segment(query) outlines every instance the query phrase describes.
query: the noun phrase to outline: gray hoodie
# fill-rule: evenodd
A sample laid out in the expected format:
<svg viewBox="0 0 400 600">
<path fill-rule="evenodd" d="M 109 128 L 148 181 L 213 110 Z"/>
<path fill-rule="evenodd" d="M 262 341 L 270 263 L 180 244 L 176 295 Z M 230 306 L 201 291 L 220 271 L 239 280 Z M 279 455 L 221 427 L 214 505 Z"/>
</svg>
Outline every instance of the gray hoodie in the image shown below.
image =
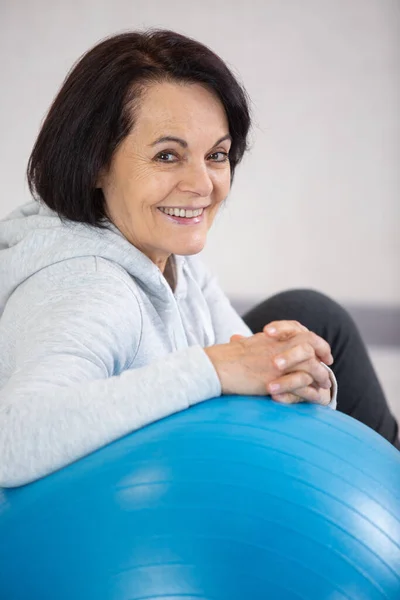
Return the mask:
<svg viewBox="0 0 400 600">
<path fill-rule="evenodd" d="M 54 212 L 37 202 L 29 202 L 0 222 L 0 485 L 5 487 L 25 484 L 52 472 L 136 429 L 195 404 L 221 394 L 221 387 L 216 371 L 202 348 L 227 341 L 235 332 L 249 337 L 252 333 L 234 310 L 215 280 L 208 272 L 198 257 L 175 256 L 176 286 L 174 292 L 154 263 L 136 248 L 112 224 L 108 231 L 69 221 L 63 223 Z"/>
</svg>

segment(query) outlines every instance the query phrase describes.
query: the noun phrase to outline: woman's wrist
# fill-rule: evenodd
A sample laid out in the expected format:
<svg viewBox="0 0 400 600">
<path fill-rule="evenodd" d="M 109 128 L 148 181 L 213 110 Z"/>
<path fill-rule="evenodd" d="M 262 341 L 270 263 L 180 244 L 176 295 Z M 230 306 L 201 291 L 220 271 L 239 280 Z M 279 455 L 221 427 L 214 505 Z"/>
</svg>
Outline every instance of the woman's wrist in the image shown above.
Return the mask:
<svg viewBox="0 0 400 600">
<path fill-rule="evenodd" d="M 221 393 L 224 394 L 228 393 L 225 389 L 225 385 L 221 357 L 220 359 L 221 349 L 220 351 L 222 345 L 215 345 L 204 348 L 203 349 L 214 368 L 219 379 L 221 386 Z"/>
</svg>

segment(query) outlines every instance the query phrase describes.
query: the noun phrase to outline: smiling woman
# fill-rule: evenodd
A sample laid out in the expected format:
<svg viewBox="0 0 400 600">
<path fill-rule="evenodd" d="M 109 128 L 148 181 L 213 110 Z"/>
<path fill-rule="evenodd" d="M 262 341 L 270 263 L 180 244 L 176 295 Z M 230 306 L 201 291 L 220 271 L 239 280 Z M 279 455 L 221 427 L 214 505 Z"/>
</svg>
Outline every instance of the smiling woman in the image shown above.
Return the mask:
<svg viewBox="0 0 400 600">
<path fill-rule="evenodd" d="M 167 260 L 172 254 L 183 255 L 197 254 L 204 246 L 209 229 L 221 204 L 229 193 L 231 175 L 229 157 L 231 138 L 225 110 L 218 97 L 202 85 L 189 83 L 183 84 L 165 82 L 150 84 L 142 95 L 140 105 L 136 110 L 135 125 L 114 153 L 110 165 L 99 177 L 98 186 L 104 193 L 106 212 L 110 219 L 133 245 L 145 254 L 164 272 Z M 166 130 L 172 135 L 163 135 Z"/>
<path fill-rule="evenodd" d="M 356 329 L 342 309 L 321 295 L 292 293 L 267 301 L 242 320 L 198 257 L 217 212 L 228 195 L 236 169 L 246 149 L 250 120 L 247 94 L 223 61 L 205 45 L 172 31 L 154 30 L 116 35 L 99 43 L 80 59 L 65 80 L 46 117 L 30 157 L 27 179 L 35 199 L 0 222 L 0 349 L 0 486 L 17 486 L 42 477 L 142 426 L 221 394 L 260 395 L 284 403 L 311 402 L 336 407 L 336 378 L 328 366 L 336 359 L 333 369 L 344 383 L 341 410 L 373 404 L 373 410 L 361 410 L 362 419 L 395 443 L 397 430 Z"/>
</svg>

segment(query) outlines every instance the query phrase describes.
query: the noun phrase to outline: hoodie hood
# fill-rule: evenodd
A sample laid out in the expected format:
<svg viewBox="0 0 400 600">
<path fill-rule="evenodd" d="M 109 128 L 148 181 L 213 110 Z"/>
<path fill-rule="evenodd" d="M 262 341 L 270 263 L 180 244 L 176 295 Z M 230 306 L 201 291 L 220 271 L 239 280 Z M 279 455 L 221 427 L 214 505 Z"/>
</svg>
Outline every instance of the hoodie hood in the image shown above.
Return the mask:
<svg viewBox="0 0 400 600">
<path fill-rule="evenodd" d="M 139 285 L 144 288 L 149 295 L 167 303 L 171 298 L 171 290 L 160 270 L 150 259 L 128 241 L 111 222 L 108 229 L 101 229 L 85 224 L 61 220 L 56 213 L 40 202 L 32 201 L 15 210 L 0 222 L 0 317 L 3 312 L 7 301 L 20 284 L 39 271 L 55 263 L 80 257 L 97 256 L 118 264 L 134 278 Z M 185 262 L 184 257 L 174 255 L 176 264 L 177 286 L 175 292 L 182 298 L 185 294 L 184 278 L 180 274 Z"/>
</svg>

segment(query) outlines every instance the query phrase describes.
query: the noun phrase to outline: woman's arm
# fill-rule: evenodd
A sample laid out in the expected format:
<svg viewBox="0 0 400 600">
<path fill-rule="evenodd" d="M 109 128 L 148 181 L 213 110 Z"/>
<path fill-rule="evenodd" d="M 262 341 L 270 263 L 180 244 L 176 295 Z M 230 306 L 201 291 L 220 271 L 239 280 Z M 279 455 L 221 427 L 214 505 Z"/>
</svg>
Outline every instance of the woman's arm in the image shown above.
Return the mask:
<svg viewBox="0 0 400 600">
<path fill-rule="evenodd" d="M 219 395 L 221 391 L 219 379 L 212 364 L 201 347 L 196 346 L 170 354 L 150 365 L 136 369 L 129 369 L 138 347 L 141 328 L 141 315 L 136 297 L 123 280 L 106 273 L 86 272 L 65 276 L 58 286 L 53 282 L 50 295 L 42 294 L 40 302 L 29 293 L 33 283 L 27 281 L 19 296 L 26 295 L 25 310 L 17 313 L 19 320 L 15 345 L 15 370 L 0 392 L 0 486 L 11 487 L 28 483 L 68 464 L 130 432 L 196 403 Z M 6 310 L 2 318 L 2 329 L 6 330 L 10 311 Z"/>
</svg>

